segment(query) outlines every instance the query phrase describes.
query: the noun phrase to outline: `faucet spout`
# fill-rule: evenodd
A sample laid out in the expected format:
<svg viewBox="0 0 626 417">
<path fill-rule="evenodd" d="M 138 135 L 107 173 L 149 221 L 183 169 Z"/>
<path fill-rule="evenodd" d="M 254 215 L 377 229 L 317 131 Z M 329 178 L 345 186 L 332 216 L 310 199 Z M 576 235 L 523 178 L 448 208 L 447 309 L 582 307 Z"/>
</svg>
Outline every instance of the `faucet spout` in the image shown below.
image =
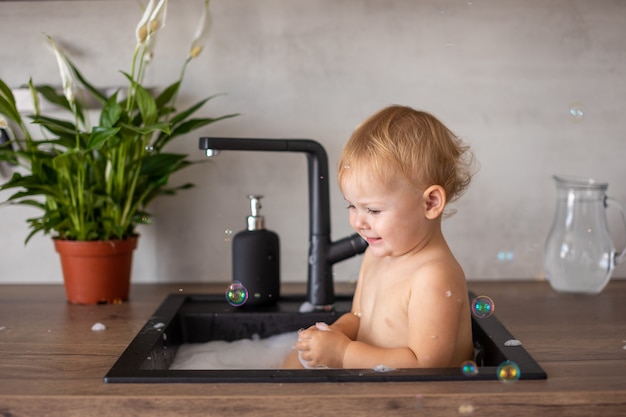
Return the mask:
<svg viewBox="0 0 626 417">
<path fill-rule="evenodd" d="M 317 308 L 322 308 L 334 304 L 334 285 L 332 271 L 333 264 L 359 254 L 366 250 L 367 244 L 357 233 L 332 243 L 330 235 L 330 199 L 328 171 L 328 158 L 325 150 L 322 145 L 315 141 L 307 139 L 263 139 L 241 138 L 220 138 L 200 137 L 199 142 L 199 148 L 209 156 L 214 155 L 223 150 L 291 152 L 305 153 L 307 158 L 308 172 L 309 204 L 309 248 L 307 290 L 307 301 Z"/>
</svg>

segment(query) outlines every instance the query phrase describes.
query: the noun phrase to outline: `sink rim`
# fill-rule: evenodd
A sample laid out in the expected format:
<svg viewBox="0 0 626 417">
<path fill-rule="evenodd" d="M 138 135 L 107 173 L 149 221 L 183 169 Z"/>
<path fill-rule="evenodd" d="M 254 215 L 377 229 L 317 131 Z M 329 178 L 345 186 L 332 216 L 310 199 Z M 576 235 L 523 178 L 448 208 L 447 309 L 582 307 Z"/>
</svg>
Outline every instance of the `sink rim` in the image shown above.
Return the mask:
<svg viewBox="0 0 626 417">
<path fill-rule="evenodd" d="M 371 369 L 226 369 L 189 370 L 142 369 L 150 356 L 154 355 L 160 345 L 166 345 L 158 353 L 166 356 L 172 351 L 171 360 L 175 356 L 178 345 L 172 345 L 169 351 L 164 337 L 175 323 L 178 313 L 185 304 L 203 300 L 210 303 L 218 303 L 222 311 L 208 313 L 211 314 L 307 314 L 291 311 L 277 311 L 277 307 L 257 308 L 250 310 L 243 308 L 230 307 L 219 294 L 187 294 L 173 293 L 168 295 L 129 344 L 104 377 L 104 383 L 248 383 L 271 382 L 277 383 L 328 382 L 448 381 L 497 380 L 497 366 L 478 366 L 478 374 L 473 376 L 465 376 L 459 368 L 401 368 L 382 372 Z M 496 354 L 517 364 L 521 371 L 520 380 L 539 380 L 547 378 L 547 374 L 522 345 L 518 346 L 505 346 L 504 342 L 515 338 L 494 315 L 484 318 L 471 317 L 475 341 L 479 334 L 490 345 L 484 349 L 496 349 Z M 279 307 L 288 303 L 300 304 L 307 299 L 303 296 L 282 296 L 278 302 Z M 351 300 L 352 295 L 338 295 L 336 298 L 339 303 Z M 472 300 L 476 296 L 469 291 L 468 295 Z M 315 312 L 327 314 L 331 312 Z"/>
</svg>

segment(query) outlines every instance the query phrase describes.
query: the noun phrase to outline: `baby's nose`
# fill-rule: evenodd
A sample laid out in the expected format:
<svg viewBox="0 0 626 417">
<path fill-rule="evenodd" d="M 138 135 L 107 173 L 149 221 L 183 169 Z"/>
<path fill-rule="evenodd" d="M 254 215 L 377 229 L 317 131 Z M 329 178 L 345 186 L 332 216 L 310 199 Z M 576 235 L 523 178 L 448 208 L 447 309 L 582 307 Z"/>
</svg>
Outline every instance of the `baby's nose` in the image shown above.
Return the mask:
<svg viewBox="0 0 626 417">
<path fill-rule="evenodd" d="M 365 213 L 355 213 L 353 216 L 352 220 L 352 224 L 354 229 L 363 229 L 368 227 L 368 225 Z"/>
</svg>

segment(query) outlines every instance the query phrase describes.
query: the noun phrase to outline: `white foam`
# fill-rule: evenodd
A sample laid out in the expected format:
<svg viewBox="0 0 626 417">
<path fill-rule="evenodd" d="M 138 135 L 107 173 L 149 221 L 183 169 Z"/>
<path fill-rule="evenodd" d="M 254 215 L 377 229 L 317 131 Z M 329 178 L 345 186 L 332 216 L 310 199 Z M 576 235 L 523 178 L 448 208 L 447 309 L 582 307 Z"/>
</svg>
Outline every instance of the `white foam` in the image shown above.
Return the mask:
<svg viewBox="0 0 626 417">
<path fill-rule="evenodd" d="M 376 372 L 390 372 L 395 370 L 395 368 L 386 366 L 386 365 L 381 364 L 379 365 L 378 365 L 373 368 L 372 369 Z"/>
<path fill-rule="evenodd" d="M 242 339 L 231 342 L 221 341 L 212 341 L 204 343 L 184 344 L 180 346 L 170 369 L 183 370 L 228 369 L 277 369 L 281 367 L 285 359 L 295 344 L 298 337 L 297 332 L 289 332 L 262 339 L 256 335 L 250 339 Z"/>
<path fill-rule="evenodd" d="M 521 341 L 520 341 L 516 339 L 510 339 L 504 342 L 504 346 L 513 347 L 522 345 Z"/>
<path fill-rule="evenodd" d="M 92 331 L 97 332 L 106 330 L 106 326 L 102 323 L 98 322 L 94 324 L 93 325 L 91 328 Z"/>
</svg>

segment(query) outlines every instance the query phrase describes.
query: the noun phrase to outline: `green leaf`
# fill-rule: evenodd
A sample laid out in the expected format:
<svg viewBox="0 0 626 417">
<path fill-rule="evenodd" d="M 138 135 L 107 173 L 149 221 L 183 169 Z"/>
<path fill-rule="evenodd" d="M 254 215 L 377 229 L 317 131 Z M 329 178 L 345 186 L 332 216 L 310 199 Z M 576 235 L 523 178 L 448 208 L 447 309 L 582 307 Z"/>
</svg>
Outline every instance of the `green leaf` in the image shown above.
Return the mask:
<svg viewBox="0 0 626 417">
<path fill-rule="evenodd" d="M 193 105 L 184 111 L 182 111 L 172 118 L 171 123 L 175 125 L 186 119 L 194 113 L 199 109 L 207 102 L 213 98 L 219 95 L 214 95 L 204 99 L 197 103 Z"/>
<path fill-rule="evenodd" d="M 45 116 L 32 116 L 33 123 L 40 125 L 55 135 L 74 135 L 78 133 L 76 128 L 74 124 L 70 122 L 63 120 L 49 117 Z"/>
<path fill-rule="evenodd" d="M 71 112 L 72 110 L 70 105 L 66 97 L 62 93 L 58 93 L 56 89 L 49 85 L 43 85 L 39 86 L 34 86 L 35 90 L 44 97 L 47 101 L 64 109 Z"/>
<path fill-rule="evenodd" d="M 238 113 L 234 114 L 230 114 L 222 116 L 215 118 L 193 119 L 181 124 L 177 127 L 170 133 L 165 132 L 160 134 L 154 144 L 155 149 L 161 149 L 174 138 L 183 134 L 188 133 L 203 126 L 222 120 L 229 118 L 235 117 L 239 115 Z"/>
<path fill-rule="evenodd" d="M 11 148 L 9 148 L 10 144 L 10 141 L 9 144 L 7 144 L 0 146 L 0 161 L 5 161 L 11 164 L 17 165 L 19 161 L 18 160 L 18 154 Z"/>
<path fill-rule="evenodd" d="M 170 103 L 177 93 L 179 89 L 180 85 L 180 81 L 177 81 L 169 86 L 160 93 L 156 99 L 157 108 L 162 109 L 169 103 Z"/>
<path fill-rule="evenodd" d="M 140 127 L 135 126 L 128 124 L 122 124 L 122 127 L 137 134 L 142 135 L 147 135 L 152 133 L 156 131 L 160 131 L 169 134 L 170 132 L 170 125 L 167 123 L 156 123 L 151 125 Z"/>
<path fill-rule="evenodd" d="M 74 133 L 70 135 L 60 135 L 53 139 L 34 141 L 32 142 L 41 145 L 46 145 L 46 144 L 63 147 L 64 148 L 71 148 L 75 146 L 76 142 Z M 45 153 L 55 152 L 54 149 L 48 149 Z"/>
<path fill-rule="evenodd" d="M 70 57 L 65 56 L 66 59 L 74 74 L 79 81 L 82 85 L 84 87 L 90 92 L 92 96 L 96 98 L 100 103 L 104 104 L 107 100 L 106 96 L 96 88 L 89 83 L 83 76 L 82 74 L 74 64 L 69 58 Z"/>
<path fill-rule="evenodd" d="M 5 97 L 10 101 L 14 102 L 15 100 L 11 90 L 0 78 L 0 91 L 4 97 Z"/>
<path fill-rule="evenodd" d="M 113 128 L 94 127 L 90 136 L 87 143 L 87 150 L 93 150 L 100 149 L 106 141 L 110 138 L 114 136 L 118 133 L 120 129 L 119 127 Z"/>
<path fill-rule="evenodd" d="M 35 207 L 42 210 L 45 210 L 46 206 L 42 203 L 40 201 L 29 199 L 24 199 L 19 201 L 19 205 L 25 205 Z"/>
<path fill-rule="evenodd" d="M 177 126 L 171 134 L 172 137 L 177 136 L 188 133 L 206 125 L 211 124 L 217 121 L 237 116 L 237 114 L 233 114 L 215 118 L 191 119 Z"/>
<path fill-rule="evenodd" d="M 118 122 L 123 111 L 122 107 L 117 101 L 118 92 L 116 91 L 107 101 L 104 106 L 101 113 L 100 118 L 100 125 L 106 128 L 115 126 Z"/>
<path fill-rule="evenodd" d="M 156 121 L 158 117 L 157 106 L 155 101 L 151 94 L 144 88 L 140 85 L 136 84 L 135 96 L 137 104 L 143 120 L 143 124 L 148 125 L 152 124 Z"/>
<path fill-rule="evenodd" d="M 148 176 L 161 175 L 165 173 L 170 173 L 174 171 L 177 164 L 186 158 L 186 155 L 180 154 L 158 153 L 160 154 L 152 154 L 148 155 L 143 159 L 140 174 Z"/>
<path fill-rule="evenodd" d="M 143 124 L 148 125 L 153 123 L 158 119 L 157 105 L 153 97 L 144 87 L 139 84 L 127 73 L 123 72 L 124 76 L 128 79 L 131 84 L 132 92 L 142 118 Z"/>
<path fill-rule="evenodd" d="M 0 91 L 3 95 L 0 95 L 0 114 L 4 115 L 11 120 L 15 121 L 16 123 L 21 124 L 21 117 L 18 110 L 16 106 L 15 99 L 10 88 L 6 84 L 0 80 Z"/>
</svg>

